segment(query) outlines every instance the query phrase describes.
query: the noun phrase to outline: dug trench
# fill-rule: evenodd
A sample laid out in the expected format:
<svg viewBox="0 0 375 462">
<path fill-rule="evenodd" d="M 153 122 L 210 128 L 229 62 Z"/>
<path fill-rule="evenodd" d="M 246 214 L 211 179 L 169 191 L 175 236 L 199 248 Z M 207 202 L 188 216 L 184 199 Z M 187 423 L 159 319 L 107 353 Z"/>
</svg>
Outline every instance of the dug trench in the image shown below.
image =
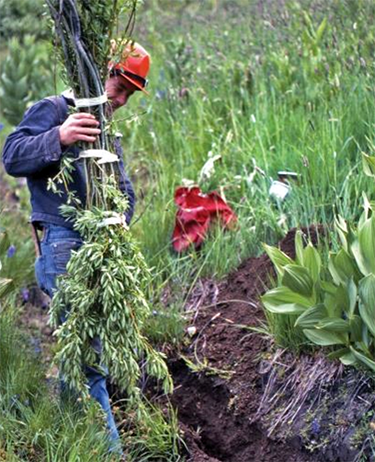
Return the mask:
<svg viewBox="0 0 375 462">
<path fill-rule="evenodd" d="M 338 363 L 326 360 L 320 352 L 298 357 L 276 348 L 269 336 L 261 332 L 266 318 L 258 300 L 273 275 L 272 262 L 264 255 L 258 258 L 250 258 L 218 285 L 210 281 L 201 281 L 191 298 L 189 309 L 194 311 L 193 321 L 195 335 L 180 357 L 169 360 L 175 386 L 172 402 L 177 409 L 180 423 L 188 449 L 188 461 L 193 462 L 222 462 L 281 461 L 285 462 L 373 460 L 371 453 L 372 425 L 372 412 L 375 397 L 371 380 L 365 374 L 351 370 L 347 371 Z M 278 245 L 282 250 L 294 258 L 294 229 Z M 312 227 L 304 231 L 315 244 L 323 230 Z M 258 332 L 250 330 L 249 326 L 258 328 Z"/>
</svg>

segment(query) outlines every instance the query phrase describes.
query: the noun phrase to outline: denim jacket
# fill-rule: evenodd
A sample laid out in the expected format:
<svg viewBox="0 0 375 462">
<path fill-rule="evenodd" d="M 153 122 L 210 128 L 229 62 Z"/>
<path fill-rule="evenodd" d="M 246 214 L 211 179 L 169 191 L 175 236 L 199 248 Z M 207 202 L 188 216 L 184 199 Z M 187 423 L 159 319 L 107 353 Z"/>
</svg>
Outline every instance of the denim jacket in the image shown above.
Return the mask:
<svg viewBox="0 0 375 462">
<path fill-rule="evenodd" d="M 61 188 L 61 196 L 47 189 L 48 179 L 54 177 L 59 171 L 61 157 L 69 152 L 78 157 L 80 149 L 75 145 L 65 148 L 60 144 L 59 133 L 59 126 L 67 119 L 69 106 L 74 104 L 72 100 L 64 96 L 57 96 L 43 99 L 27 110 L 22 121 L 8 137 L 5 143 L 3 151 L 3 161 L 6 172 L 15 177 L 26 177 L 31 196 L 32 213 L 31 222 L 44 222 L 72 228 L 74 224 L 61 216 L 59 207 L 67 202 L 67 193 Z M 129 224 L 134 211 L 135 197 L 132 185 L 125 172 L 122 157 L 122 151 L 119 141 L 116 139 L 116 152 L 120 160 L 120 177 L 119 186 L 122 192 L 128 196 L 129 206 L 125 214 Z M 80 159 L 74 163 L 75 169 L 72 175 L 74 181 L 68 184 L 71 191 L 75 191 L 78 197 L 84 205 L 86 196 L 85 175 L 83 163 Z"/>
</svg>

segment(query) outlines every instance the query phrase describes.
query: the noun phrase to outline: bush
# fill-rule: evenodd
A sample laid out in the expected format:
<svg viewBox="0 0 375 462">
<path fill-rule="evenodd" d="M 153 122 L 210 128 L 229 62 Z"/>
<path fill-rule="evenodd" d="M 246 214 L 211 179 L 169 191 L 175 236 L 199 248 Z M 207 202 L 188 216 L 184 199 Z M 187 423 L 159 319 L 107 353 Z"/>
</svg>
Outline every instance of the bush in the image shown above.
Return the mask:
<svg viewBox="0 0 375 462">
<path fill-rule="evenodd" d="M 48 37 L 48 31 L 47 22 L 43 20 L 44 6 L 43 0 L 0 0 L 0 9 L 1 13 L 0 20 L 0 41 L 3 43 L 13 37 L 21 38 L 28 34 L 34 34 L 37 38 Z"/>
<path fill-rule="evenodd" d="M 0 76 L 0 94 L 1 98 L 3 115 L 10 124 L 17 125 L 21 120 L 26 108 L 34 102 L 51 93 L 53 88 L 53 77 L 52 66 L 48 57 L 48 51 L 45 45 L 37 42 L 34 36 L 29 35 L 24 37 L 23 44 L 16 38 L 11 39 L 9 43 L 9 52 L 2 66 Z"/>
</svg>

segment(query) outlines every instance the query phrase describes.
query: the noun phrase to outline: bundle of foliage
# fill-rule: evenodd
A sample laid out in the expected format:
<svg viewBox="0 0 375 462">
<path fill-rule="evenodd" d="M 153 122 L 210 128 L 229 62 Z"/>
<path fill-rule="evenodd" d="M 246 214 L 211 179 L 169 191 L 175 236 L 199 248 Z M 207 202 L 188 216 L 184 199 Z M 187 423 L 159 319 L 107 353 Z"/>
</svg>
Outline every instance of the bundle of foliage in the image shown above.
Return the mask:
<svg viewBox="0 0 375 462">
<path fill-rule="evenodd" d="M 150 375 L 163 381 L 164 390 L 168 392 L 173 387 L 163 356 L 154 350 L 142 333 L 143 323 L 152 312 L 144 294 L 149 280 L 149 272 L 143 258 L 126 225 L 124 216 L 128 203 L 118 188 L 119 169 L 117 156 L 109 154 L 109 162 L 93 157 L 83 158 L 87 174 L 87 200 L 85 204 L 80 204 L 69 189 L 70 172 L 76 159 L 64 159 L 61 173 L 57 179 L 66 185 L 72 205 L 65 206 L 64 213 L 74 220 L 74 227 L 84 239 L 84 244 L 73 256 L 67 267 L 68 274 L 60 280 L 59 289 L 53 300 L 51 308 L 52 322 L 56 328 L 69 306 L 69 316 L 57 331 L 59 351 L 56 358 L 67 380 L 75 389 L 88 394 L 81 364 L 98 364 L 98 352 L 92 339 L 101 339 L 100 360 L 108 366 L 110 374 L 127 393 L 131 402 L 141 411 L 139 383 L 141 358 Z M 124 8 L 129 12 L 128 33 L 133 23 L 136 1 L 128 1 L 121 7 L 119 2 L 106 0 L 86 1 L 48 1 L 60 42 L 63 60 L 66 66 L 66 76 L 77 98 L 91 98 L 103 95 L 104 81 L 107 77 L 111 39 L 120 11 Z M 95 115 L 100 124 L 101 133 L 94 145 L 94 149 L 115 152 L 106 103 L 81 109 Z"/>
<path fill-rule="evenodd" d="M 335 346 L 334 350 L 330 353 L 330 357 L 337 358 L 346 365 L 363 365 L 375 371 L 375 204 L 364 197 L 364 211 L 358 223 L 350 224 L 338 215 L 335 221 L 335 228 L 340 240 L 341 244 L 336 252 L 330 252 L 327 266 L 323 265 L 318 250 L 310 243 L 304 248 L 302 241 L 301 233 L 297 233 L 295 241 L 296 259 L 292 260 L 277 247 L 264 246 L 274 265 L 278 276 L 278 286 L 265 294 L 261 300 L 268 311 L 277 315 L 292 316 L 297 335 L 302 331 L 306 338 L 314 344 L 322 346 Z M 375 158 L 363 154 L 366 175 L 375 176 Z"/>
<path fill-rule="evenodd" d="M 61 370 L 74 388 L 82 391 L 85 380 L 81 364 L 97 365 L 98 353 L 93 344 L 92 339 L 99 338 L 102 344 L 101 359 L 121 388 L 127 391 L 129 397 L 136 405 L 139 399 L 140 364 L 145 359 L 147 373 L 162 380 L 165 391 L 170 391 L 172 386 L 167 368 L 161 354 L 156 352 L 143 334 L 143 325 L 152 312 L 145 295 L 150 279 L 149 270 L 135 241 L 126 225 L 105 225 L 106 221 L 115 218 L 127 208 L 127 199 L 120 196 L 115 183 L 104 185 L 107 194 L 112 194 L 115 205 L 110 212 L 94 206 L 89 210 L 81 210 L 68 206 L 64 206 L 64 213 L 75 220 L 75 227 L 84 240 L 84 244 L 78 251 L 74 252 L 67 266 L 68 276 L 61 279 L 51 307 L 51 322 L 55 327 L 59 327 L 61 315 L 66 315 L 66 307 L 70 307 L 69 315 L 66 320 L 56 331 L 60 348 L 56 356 Z"/>
<path fill-rule="evenodd" d="M 12 125 L 17 125 L 21 120 L 26 108 L 36 101 L 48 94 L 52 93 L 53 87 L 53 81 L 52 64 L 46 47 L 42 42 L 37 42 L 35 36 L 31 35 L 26 35 L 22 42 L 17 38 L 12 38 L 8 44 L 8 53 L 2 64 L 0 74 L 0 86 L 1 110 L 6 120 Z"/>
</svg>

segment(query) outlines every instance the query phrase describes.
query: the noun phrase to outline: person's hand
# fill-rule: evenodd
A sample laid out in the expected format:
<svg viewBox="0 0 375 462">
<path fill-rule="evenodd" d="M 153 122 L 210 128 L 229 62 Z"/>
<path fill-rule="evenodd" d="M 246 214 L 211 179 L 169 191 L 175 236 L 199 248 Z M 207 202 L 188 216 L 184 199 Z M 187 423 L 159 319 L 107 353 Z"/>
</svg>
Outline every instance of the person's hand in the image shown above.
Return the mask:
<svg viewBox="0 0 375 462">
<path fill-rule="evenodd" d="M 99 123 L 92 114 L 86 113 L 78 113 L 74 114 L 71 114 L 60 127 L 59 130 L 60 141 L 62 145 L 69 146 L 78 141 L 83 141 L 93 143 L 101 132 L 101 131 L 98 127 Z"/>
</svg>

